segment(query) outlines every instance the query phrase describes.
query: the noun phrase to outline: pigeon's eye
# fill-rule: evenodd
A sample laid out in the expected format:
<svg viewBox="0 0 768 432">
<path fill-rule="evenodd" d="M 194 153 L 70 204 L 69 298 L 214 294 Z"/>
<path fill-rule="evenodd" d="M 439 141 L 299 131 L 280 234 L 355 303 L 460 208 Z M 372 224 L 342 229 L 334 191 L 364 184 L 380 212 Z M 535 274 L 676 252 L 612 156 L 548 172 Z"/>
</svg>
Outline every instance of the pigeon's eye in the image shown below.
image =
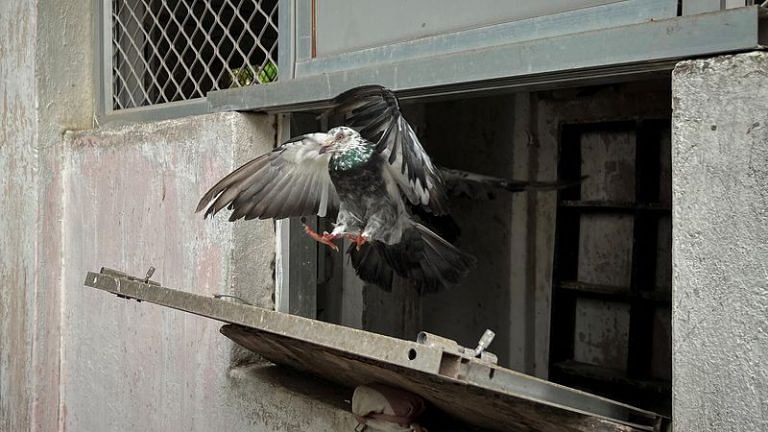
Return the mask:
<svg viewBox="0 0 768 432">
<path fill-rule="evenodd" d="M 345 137 L 343 132 L 337 132 L 336 136 L 335 134 L 335 138 L 336 140 L 340 140 Z"/>
</svg>

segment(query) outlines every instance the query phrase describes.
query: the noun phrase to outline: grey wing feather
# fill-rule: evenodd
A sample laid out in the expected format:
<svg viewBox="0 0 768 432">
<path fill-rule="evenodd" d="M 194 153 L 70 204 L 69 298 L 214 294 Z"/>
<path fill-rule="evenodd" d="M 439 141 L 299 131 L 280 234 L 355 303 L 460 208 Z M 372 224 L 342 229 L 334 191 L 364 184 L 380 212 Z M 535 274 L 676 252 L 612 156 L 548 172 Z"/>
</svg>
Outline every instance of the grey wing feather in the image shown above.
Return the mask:
<svg viewBox="0 0 768 432">
<path fill-rule="evenodd" d="M 339 199 L 328 172 L 329 153 L 320 154 L 320 148 L 327 136 L 323 133 L 316 133 L 295 138 L 283 144 L 271 152 L 250 161 L 225 177 L 204 194 L 197 207 L 196 212 L 206 209 L 205 216 L 214 215 L 225 207 L 233 210 L 229 220 L 263 218 L 271 218 L 280 219 L 288 217 L 314 215 L 324 216 L 338 207 Z"/>
<path fill-rule="evenodd" d="M 356 129 L 367 140 L 377 144 L 377 151 L 389 162 L 386 166 L 397 182 L 400 190 L 412 204 L 422 206 L 439 215 L 447 214 L 447 208 L 445 190 L 440 172 L 424 150 L 411 126 L 401 114 L 398 100 L 390 90 L 378 85 L 370 85 L 354 88 L 341 94 L 334 99 L 334 107 L 325 116 L 340 115 L 344 125 Z"/>
</svg>

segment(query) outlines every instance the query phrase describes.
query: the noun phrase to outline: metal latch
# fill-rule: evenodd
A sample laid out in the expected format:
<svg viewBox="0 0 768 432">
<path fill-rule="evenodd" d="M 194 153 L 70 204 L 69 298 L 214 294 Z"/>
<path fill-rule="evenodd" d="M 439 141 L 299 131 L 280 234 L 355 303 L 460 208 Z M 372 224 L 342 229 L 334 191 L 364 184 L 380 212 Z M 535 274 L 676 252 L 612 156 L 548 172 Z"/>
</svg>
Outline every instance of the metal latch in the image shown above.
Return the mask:
<svg viewBox="0 0 768 432">
<path fill-rule="evenodd" d="M 417 342 L 429 346 L 441 349 L 445 352 L 452 353 L 460 357 L 479 360 L 491 364 L 498 364 L 498 359 L 496 355 L 486 350 L 496 336 L 494 331 L 487 329 L 482 336 L 479 341 L 476 348 L 469 348 L 459 345 L 456 341 L 430 333 L 422 331 L 417 335 Z"/>
<path fill-rule="evenodd" d="M 150 279 L 156 270 L 154 266 L 150 266 L 146 273 L 144 278 L 134 277 L 122 272 L 104 267 L 101 267 L 100 274 L 122 279 L 133 281 L 141 282 L 148 285 L 160 286 L 160 283 Z M 141 299 L 120 294 L 115 294 L 120 298 L 129 299 L 133 299 L 139 302 L 143 301 Z"/>
</svg>

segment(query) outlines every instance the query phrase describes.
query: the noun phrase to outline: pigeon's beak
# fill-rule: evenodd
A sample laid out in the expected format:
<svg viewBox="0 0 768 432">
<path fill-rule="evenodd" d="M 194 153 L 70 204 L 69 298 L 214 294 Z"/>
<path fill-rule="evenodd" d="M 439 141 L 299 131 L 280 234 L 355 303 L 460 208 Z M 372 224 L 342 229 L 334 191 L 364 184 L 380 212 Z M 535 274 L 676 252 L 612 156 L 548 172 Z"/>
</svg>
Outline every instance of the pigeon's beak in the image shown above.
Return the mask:
<svg viewBox="0 0 768 432">
<path fill-rule="evenodd" d="M 319 154 L 324 154 L 329 151 L 332 147 L 334 143 L 334 139 L 332 138 L 328 138 L 320 148 L 319 150 Z"/>
</svg>

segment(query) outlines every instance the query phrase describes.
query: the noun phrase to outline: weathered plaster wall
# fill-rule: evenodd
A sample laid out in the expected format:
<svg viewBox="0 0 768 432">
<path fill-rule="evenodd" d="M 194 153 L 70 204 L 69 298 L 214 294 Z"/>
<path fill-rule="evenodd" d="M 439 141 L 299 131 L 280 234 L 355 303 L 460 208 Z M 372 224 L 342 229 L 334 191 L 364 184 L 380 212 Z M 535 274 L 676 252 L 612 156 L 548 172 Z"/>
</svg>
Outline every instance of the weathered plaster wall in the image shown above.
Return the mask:
<svg viewBox="0 0 768 432">
<path fill-rule="evenodd" d="M 0 290 L 0 431 L 23 430 L 28 427 L 30 418 L 30 393 L 28 385 L 31 374 L 32 349 L 30 342 L 31 313 L 27 302 L 28 286 L 34 284 L 36 253 L 36 221 L 34 217 L 37 206 L 36 172 L 37 122 L 35 110 L 36 88 L 34 79 L 35 27 L 35 10 L 33 2 L 0 2 L 0 94 L 2 98 L 2 111 L 0 115 L 0 207 L 0 279 L 2 283 Z"/>
<path fill-rule="evenodd" d="M 768 78 L 768 53 L 755 52 L 746 54 L 679 63 L 673 74 L 673 263 L 673 414 L 676 431 L 768 431 L 768 256 Z"/>
<path fill-rule="evenodd" d="M 91 16 L 94 3 L 90 0 L 59 1 L 55 0 L 40 0 L 36 2 L 38 14 L 36 60 L 34 75 L 37 85 L 38 179 L 37 214 L 33 219 L 38 220 L 37 254 L 36 267 L 37 275 L 33 298 L 28 297 L 28 304 L 34 309 L 33 322 L 33 366 L 32 385 L 33 397 L 32 430 L 44 432 L 54 430 L 59 424 L 62 404 L 59 392 L 61 379 L 60 358 L 60 338 L 62 281 L 67 261 L 62 248 L 63 207 L 62 160 L 64 153 L 62 138 L 64 131 L 91 127 L 94 113 L 93 34 Z"/>
<path fill-rule="evenodd" d="M 31 430 L 51 431 L 57 428 L 59 403 L 59 287 L 61 275 L 60 255 L 61 185 L 60 179 L 61 135 L 65 129 L 89 127 L 92 118 L 91 7 L 91 0 L 78 0 L 65 2 L 24 0 L 12 2 L 0 2 L 0 93 L 2 100 L 0 111 L 0 198 L 0 280 L 4 281 L 0 294 L 0 430 L 16 431 Z"/>
<path fill-rule="evenodd" d="M 217 332 L 221 323 L 149 304 L 124 301 L 81 285 L 85 272 L 105 266 L 142 275 L 151 264 L 157 268 L 154 278 L 166 286 L 207 295 L 233 292 L 269 307 L 273 290 L 274 229 L 272 221 L 228 223 L 224 214 L 211 221 L 193 213 L 199 198 L 213 183 L 237 166 L 236 158 L 252 157 L 271 149 L 275 138 L 272 117 L 227 113 L 69 134 L 65 170 L 64 251 L 62 389 L 62 427 L 72 431 L 187 431 L 232 430 L 269 431 L 297 430 L 330 431 L 350 429 L 355 425 L 351 415 L 333 405 L 340 395 L 310 398 L 279 381 L 286 372 L 264 364 L 233 367 L 233 344 Z M 317 391 L 319 385 L 306 381 L 292 386 Z"/>
</svg>

